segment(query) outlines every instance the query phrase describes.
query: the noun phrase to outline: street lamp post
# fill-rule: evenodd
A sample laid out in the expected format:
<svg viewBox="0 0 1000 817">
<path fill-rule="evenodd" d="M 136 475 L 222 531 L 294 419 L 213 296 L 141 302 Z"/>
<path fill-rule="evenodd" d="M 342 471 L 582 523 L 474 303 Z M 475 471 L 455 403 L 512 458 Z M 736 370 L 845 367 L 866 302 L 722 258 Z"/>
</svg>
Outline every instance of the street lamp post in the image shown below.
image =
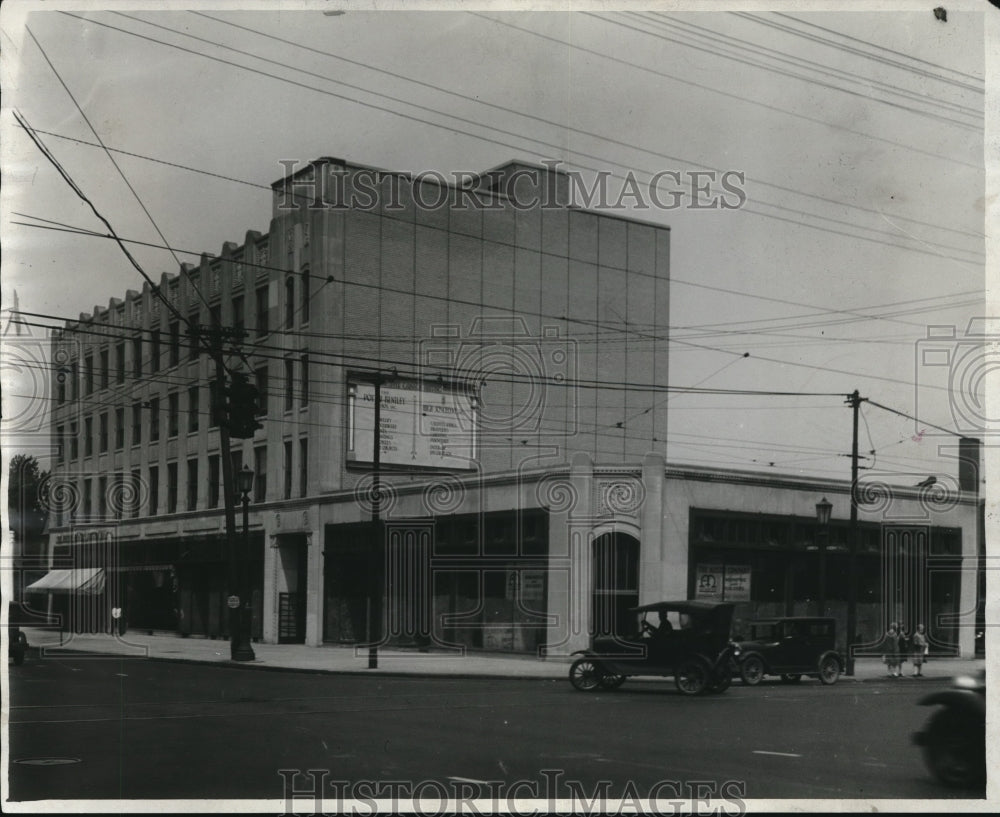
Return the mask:
<svg viewBox="0 0 1000 817">
<path fill-rule="evenodd" d="M 233 661 L 248 661 L 255 660 L 255 654 L 252 648 L 250 631 L 251 615 L 250 593 L 248 587 L 249 529 L 249 503 L 255 475 L 245 464 L 237 476 L 237 486 L 240 493 L 243 507 L 243 547 L 237 562 L 234 581 L 238 605 L 235 611 L 232 633 L 231 656 Z"/>
<path fill-rule="evenodd" d="M 823 616 L 826 612 L 826 559 L 829 535 L 829 525 L 832 509 L 832 504 L 824 497 L 815 506 L 818 525 L 817 545 L 819 552 L 819 615 Z"/>
</svg>

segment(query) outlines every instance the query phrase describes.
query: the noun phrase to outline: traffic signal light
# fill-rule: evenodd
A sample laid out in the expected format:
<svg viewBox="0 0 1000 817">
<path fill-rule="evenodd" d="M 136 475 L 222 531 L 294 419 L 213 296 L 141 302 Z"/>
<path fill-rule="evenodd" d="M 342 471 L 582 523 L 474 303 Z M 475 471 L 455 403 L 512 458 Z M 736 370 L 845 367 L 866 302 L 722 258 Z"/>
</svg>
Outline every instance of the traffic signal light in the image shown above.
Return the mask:
<svg viewBox="0 0 1000 817">
<path fill-rule="evenodd" d="M 240 372 L 232 372 L 230 385 L 226 391 L 228 398 L 228 402 L 226 406 L 226 423 L 229 429 L 230 436 L 236 438 L 252 438 L 256 430 L 264 426 L 257 420 L 259 397 L 258 389 L 249 382 L 246 375 Z"/>
</svg>

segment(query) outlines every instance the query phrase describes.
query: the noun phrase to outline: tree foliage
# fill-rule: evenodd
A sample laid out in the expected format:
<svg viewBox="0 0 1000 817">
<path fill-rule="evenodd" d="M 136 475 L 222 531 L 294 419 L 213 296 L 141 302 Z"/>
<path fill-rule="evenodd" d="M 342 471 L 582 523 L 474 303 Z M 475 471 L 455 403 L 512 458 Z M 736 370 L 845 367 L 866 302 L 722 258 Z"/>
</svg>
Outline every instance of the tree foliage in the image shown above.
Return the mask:
<svg viewBox="0 0 1000 817">
<path fill-rule="evenodd" d="M 43 500 L 44 485 L 49 476 L 49 472 L 41 469 L 37 459 L 30 455 L 18 454 L 11 458 L 9 466 L 8 499 L 8 527 L 19 541 L 27 541 L 42 535 L 46 520 L 46 511 Z"/>
</svg>

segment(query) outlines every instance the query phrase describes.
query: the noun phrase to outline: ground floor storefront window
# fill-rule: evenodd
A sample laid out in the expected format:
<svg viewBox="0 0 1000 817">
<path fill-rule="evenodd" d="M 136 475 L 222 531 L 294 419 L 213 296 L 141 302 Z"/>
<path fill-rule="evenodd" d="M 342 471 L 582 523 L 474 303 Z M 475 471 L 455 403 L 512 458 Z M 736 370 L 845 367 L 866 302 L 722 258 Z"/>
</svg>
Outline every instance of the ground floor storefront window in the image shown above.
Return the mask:
<svg viewBox="0 0 1000 817">
<path fill-rule="evenodd" d="M 733 634 L 740 637 L 750 620 L 779 616 L 831 616 L 837 620 L 838 649 L 846 650 L 851 575 L 850 530 L 846 523 L 821 531 L 814 521 L 795 517 L 773 517 L 693 511 L 689 560 L 689 597 L 735 602 Z M 919 623 L 925 626 L 933 653 L 950 654 L 957 652 L 962 570 L 961 531 L 953 528 L 892 526 L 865 524 L 859 526 L 854 575 L 856 626 L 852 641 L 857 655 L 881 654 L 881 639 L 890 622 L 901 622 L 911 632 Z"/>
<path fill-rule="evenodd" d="M 75 621 L 79 632 L 171 631 L 183 636 L 226 638 L 230 634 L 227 601 L 229 567 L 228 552 L 225 537 L 206 537 L 195 539 L 169 539 L 140 542 L 110 540 L 103 549 L 56 546 L 55 564 L 100 568 L 105 576 L 100 596 L 71 595 L 56 601 L 56 612 L 63 614 L 66 621 Z M 251 536 L 249 551 L 246 555 L 253 610 L 251 636 L 259 640 L 262 636 L 263 536 Z"/>
<path fill-rule="evenodd" d="M 371 523 L 331 526 L 325 528 L 324 569 L 324 642 L 363 644 L 377 639 L 372 629 L 379 626 L 377 612 L 382 618 L 381 630 L 389 644 L 427 648 L 464 647 L 499 651 L 532 652 L 545 642 L 547 585 L 548 517 L 544 511 L 482 513 L 411 520 L 388 520 L 381 523 L 378 541 Z"/>
</svg>

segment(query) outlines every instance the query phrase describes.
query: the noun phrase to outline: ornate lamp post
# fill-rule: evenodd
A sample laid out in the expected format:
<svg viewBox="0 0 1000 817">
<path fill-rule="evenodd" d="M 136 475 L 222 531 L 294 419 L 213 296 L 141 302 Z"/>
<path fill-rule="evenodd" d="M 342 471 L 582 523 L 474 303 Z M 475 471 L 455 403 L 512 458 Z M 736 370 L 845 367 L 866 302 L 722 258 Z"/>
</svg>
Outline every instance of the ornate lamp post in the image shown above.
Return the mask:
<svg viewBox="0 0 1000 817">
<path fill-rule="evenodd" d="M 824 497 L 815 505 L 818 528 L 817 544 L 819 551 L 819 615 L 825 615 L 826 609 L 826 555 L 828 547 L 829 531 L 829 524 L 833 505 Z"/>
<path fill-rule="evenodd" d="M 252 614 L 248 584 L 249 530 L 249 503 L 255 475 L 245 464 L 236 476 L 237 488 L 240 493 L 243 507 L 243 546 L 237 562 L 235 573 L 235 587 L 238 604 L 232 617 L 231 658 L 235 661 L 246 661 L 255 660 L 255 654 L 251 645 L 250 627 Z"/>
</svg>

